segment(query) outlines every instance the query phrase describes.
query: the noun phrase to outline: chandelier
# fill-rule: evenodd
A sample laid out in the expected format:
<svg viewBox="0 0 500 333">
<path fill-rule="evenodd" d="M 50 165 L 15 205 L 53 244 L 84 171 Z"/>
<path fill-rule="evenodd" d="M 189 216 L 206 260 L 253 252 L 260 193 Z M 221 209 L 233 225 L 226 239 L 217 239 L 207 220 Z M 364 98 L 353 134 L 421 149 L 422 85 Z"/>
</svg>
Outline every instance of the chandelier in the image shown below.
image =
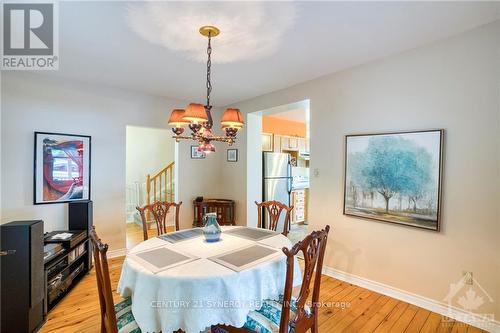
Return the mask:
<svg viewBox="0 0 500 333">
<path fill-rule="evenodd" d="M 242 128 L 244 123 L 240 110 L 235 108 L 229 108 L 225 110 L 221 120 L 221 126 L 226 135 L 218 136 L 212 132 L 213 122 L 211 114 L 210 96 L 212 88 L 211 79 L 211 52 L 212 54 L 211 41 L 212 37 L 219 35 L 220 31 L 217 27 L 211 26 L 204 26 L 199 29 L 200 34 L 208 38 L 207 54 L 208 58 L 207 62 L 206 83 L 207 92 L 205 105 L 197 103 L 190 103 L 186 109 L 174 109 L 171 114 L 168 123 L 171 127 L 174 134 L 173 138 L 178 142 L 182 139 L 193 140 L 198 142 L 198 151 L 208 153 L 215 152 L 215 145 L 211 142 L 225 142 L 231 146 L 235 141 L 238 130 Z M 184 132 L 184 126 L 188 126 L 191 131 L 190 135 L 182 135 Z"/>
</svg>

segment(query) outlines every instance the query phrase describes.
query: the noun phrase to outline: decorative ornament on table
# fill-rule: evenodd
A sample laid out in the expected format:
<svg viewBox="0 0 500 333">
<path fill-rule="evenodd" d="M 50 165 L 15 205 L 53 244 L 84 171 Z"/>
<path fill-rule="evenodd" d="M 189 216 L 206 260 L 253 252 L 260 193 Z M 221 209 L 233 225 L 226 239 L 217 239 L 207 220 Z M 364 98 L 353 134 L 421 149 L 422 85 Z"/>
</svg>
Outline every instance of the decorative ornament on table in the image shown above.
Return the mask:
<svg viewBox="0 0 500 333">
<path fill-rule="evenodd" d="M 216 242 L 220 240 L 221 229 L 217 221 L 217 213 L 206 213 L 203 219 L 204 222 L 203 233 L 207 242 Z"/>
</svg>

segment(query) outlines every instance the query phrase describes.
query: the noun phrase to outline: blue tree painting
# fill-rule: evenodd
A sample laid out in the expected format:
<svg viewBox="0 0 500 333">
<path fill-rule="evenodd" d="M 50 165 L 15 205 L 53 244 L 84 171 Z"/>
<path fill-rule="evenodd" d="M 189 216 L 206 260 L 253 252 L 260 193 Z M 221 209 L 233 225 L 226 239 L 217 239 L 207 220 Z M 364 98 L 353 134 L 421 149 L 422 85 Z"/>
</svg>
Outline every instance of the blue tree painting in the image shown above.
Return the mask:
<svg viewBox="0 0 500 333">
<path fill-rule="evenodd" d="M 346 137 L 346 162 L 344 214 L 403 224 L 434 230 L 439 230 L 439 215 L 442 143 L 443 131 L 439 130 L 430 131 L 368 135 L 350 135 Z"/>
</svg>

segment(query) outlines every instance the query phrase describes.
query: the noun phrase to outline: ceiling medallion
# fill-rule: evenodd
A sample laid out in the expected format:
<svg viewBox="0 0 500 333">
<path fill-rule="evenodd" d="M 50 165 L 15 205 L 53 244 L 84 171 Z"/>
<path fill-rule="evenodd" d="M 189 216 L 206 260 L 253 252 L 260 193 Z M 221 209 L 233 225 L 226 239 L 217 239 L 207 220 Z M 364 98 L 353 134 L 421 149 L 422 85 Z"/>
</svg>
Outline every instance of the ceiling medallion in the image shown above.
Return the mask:
<svg viewBox="0 0 500 333">
<path fill-rule="evenodd" d="M 220 31 L 217 27 L 211 26 L 202 26 L 199 30 L 201 35 L 208 37 L 206 86 L 207 90 L 205 105 L 197 103 L 190 103 L 186 109 L 177 109 L 173 110 L 170 116 L 168 124 L 172 127 L 174 134 L 173 138 L 178 142 L 182 139 L 193 140 L 199 142 L 198 151 L 208 153 L 215 152 L 215 147 L 213 141 L 225 142 L 231 145 L 235 142 L 238 130 L 242 128 L 244 124 L 243 118 L 239 109 L 233 108 L 226 109 L 221 120 L 221 127 L 225 132 L 225 136 L 217 136 L 212 133 L 213 121 L 211 115 L 210 95 L 212 89 L 211 78 L 211 55 L 212 51 L 211 44 L 211 38 L 219 35 Z M 191 136 L 182 136 L 184 130 L 183 126 L 188 126 L 191 131 Z"/>
</svg>

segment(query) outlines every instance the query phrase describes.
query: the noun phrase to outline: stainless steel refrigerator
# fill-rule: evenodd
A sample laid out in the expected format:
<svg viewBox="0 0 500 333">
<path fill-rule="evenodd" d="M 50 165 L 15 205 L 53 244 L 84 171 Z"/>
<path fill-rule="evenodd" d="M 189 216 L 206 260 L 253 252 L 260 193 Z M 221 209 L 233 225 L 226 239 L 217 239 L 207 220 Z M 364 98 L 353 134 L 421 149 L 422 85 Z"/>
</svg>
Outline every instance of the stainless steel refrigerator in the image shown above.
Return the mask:
<svg viewBox="0 0 500 333">
<path fill-rule="evenodd" d="M 268 201 L 273 200 L 278 201 L 290 206 L 290 197 L 292 189 L 292 173 L 290 162 L 291 158 L 290 154 L 285 153 L 263 152 L 263 201 Z M 283 222 L 285 215 L 283 212 L 278 224 L 278 230 L 283 230 Z M 263 221 L 265 225 L 267 222 L 267 214 L 263 214 Z"/>
</svg>

